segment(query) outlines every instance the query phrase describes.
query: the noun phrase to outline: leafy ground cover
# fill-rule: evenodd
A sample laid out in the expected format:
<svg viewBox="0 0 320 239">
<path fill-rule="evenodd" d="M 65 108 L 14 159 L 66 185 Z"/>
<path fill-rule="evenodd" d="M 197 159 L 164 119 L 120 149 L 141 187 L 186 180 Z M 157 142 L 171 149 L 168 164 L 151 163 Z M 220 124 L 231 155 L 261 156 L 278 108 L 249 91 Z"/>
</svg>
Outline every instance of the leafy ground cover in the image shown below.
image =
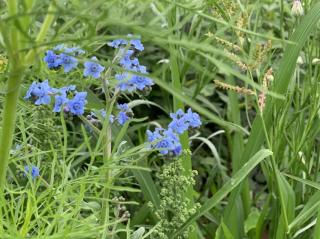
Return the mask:
<svg viewBox="0 0 320 239">
<path fill-rule="evenodd" d="M 320 94 L 319 90 L 320 40 L 319 30 L 320 2 L 310 0 L 277 1 L 185 0 L 181 1 L 169 0 L 112 0 L 72 1 L 58 0 L 1 0 L 0 45 L 0 238 L 85 238 L 139 239 L 148 238 L 171 239 L 175 238 L 201 239 L 320 238 L 320 213 L 319 152 Z"/>
</svg>

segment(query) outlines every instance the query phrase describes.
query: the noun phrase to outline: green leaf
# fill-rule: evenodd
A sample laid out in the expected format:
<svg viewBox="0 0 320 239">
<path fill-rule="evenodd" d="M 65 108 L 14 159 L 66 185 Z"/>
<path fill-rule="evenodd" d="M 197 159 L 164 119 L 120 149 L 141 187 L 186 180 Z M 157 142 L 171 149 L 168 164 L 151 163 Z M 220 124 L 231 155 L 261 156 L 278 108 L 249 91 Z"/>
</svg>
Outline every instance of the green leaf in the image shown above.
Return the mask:
<svg viewBox="0 0 320 239">
<path fill-rule="evenodd" d="M 282 209 L 280 217 L 280 222 L 282 222 L 278 224 L 277 231 L 277 238 L 286 238 L 287 230 L 290 231 L 288 227 L 288 223 L 289 223 L 293 220 L 295 211 L 295 194 L 289 183 L 287 181 L 279 172 L 276 168 L 276 177 L 278 178 L 277 183 L 278 183 L 278 187 L 281 203 L 281 207 Z"/>
<path fill-rule="evenodd" d="M 220 225 L 216 232 L 215 239 L 234 239 L 234 238 L 230 230 L 223 221 L 220 224 Z"/>
<path fill-rule="evenodd" d="M 259 209 L 254 208 L 251 212 L 248 217 L 245 221 L 245 233 L 247 234 L 250 230 L 255 229 L 258 222 L 259 221 L 260 213 L 258 210 Z"/>
<path fill-rule="evenodd" d="M 320 205 L 320 192 L 317 192 L 311 197 L 302 210 L 291 223 L 290 223 L 288 227 L 290 231 L 297 229 L 299 229 L 302 224 L 304 223 L 316 214 L 317 210 Z"/>
<path fill-rule="evenodd" d="M 86 88 L 87 96 L 87 102 L 88 102 L 86 106 L 88 108 L 93 109 L 91 108 L 96 109 L 105 109 L 105 105 L 102 102 L 97 96 L 97 95 L 92 92 L 89 88 Z"/>
<path fill-rule="evenodd" d="M 132 235 L 132 239 L 141 239 L 143 236 L 145 232 L 145 228 L 143 227 L 138 228 L 136 231 L 134 231 Z"/>
<path fill-rule="evenodd" d="M 312 187 L 318 190 L 320 190 L 320 184 L 309 180 L 303 179 L 300 178 L 295 176 L 284 173 L 282 173 L 283 175 L 295 180 L 304 184 Z"/>
<path fill-rule="evenodd" d="M 146 200 L 151 201 L 154 207 L 157 208 L 158 208 L 160 204 L 160 200 L 157 188 L 152 178 L 150 173 L 139 170 L 132 170 L 132 172 L 137 180 L 146 199 Z M 139 166 L 146 166 L 143 162 L 139 162 Z"/>
<path fill-rule="evenodd" d="M 316 239 L 320 238 L 320 208 L 319 206 L 318 212 L 316 224 L 314 229 L 313 238 Z"/>
</svg>

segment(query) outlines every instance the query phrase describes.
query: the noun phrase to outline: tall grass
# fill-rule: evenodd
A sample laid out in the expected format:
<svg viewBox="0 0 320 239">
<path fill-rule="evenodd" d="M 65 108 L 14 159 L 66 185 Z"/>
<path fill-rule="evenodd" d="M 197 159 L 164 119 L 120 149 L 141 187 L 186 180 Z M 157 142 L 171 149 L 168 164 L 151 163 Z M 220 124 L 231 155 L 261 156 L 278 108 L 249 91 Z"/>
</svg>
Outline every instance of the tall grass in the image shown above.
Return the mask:
<svg viewBox="0 0 320 239">
<path fill-rule="evenodd" d="M 186 157 L 181 157 L 185 177 L 192 175 L 192 170 L 197 170 L 196 185 L 188 188 L 185 197 L 190 210 L 200 203 L 200 207 L 166 238 L 182 238 L 185 231 L 190 230 L 188 238 L 320 238 L 319 214 L 319 121 L 319 35 L 320 4 L 315 1 L 302 1 L 305 14 L 299 17 L 291 16 L 291 3 L 262 1 L 159 1 L 155 0 L 69 1 L 0 1 L 1 11 L 0 32 L 1 56 L 9 62 L 1 61 L 0 104 L 1 119 L 0 152 L 1 238 L 154 238 L 161 224 L 157 212 L 163 204 L 158 173 L 170 161 L 147 149 L 146 129 L 168 125 L 170 112 L 190 108 L 199 113 L 203 123 L 201 128 L 182 134 L 180 140 Z M 23 99 L 29 84 L 37 79 L 47 79 L 57 88 L 67 84 L 74 84 L 88 92 L 87 109 L 105 109 L 109 117 L 118 102 L 128 102 L 134 110 L 135 118 L 122 126 L 112 124 L 102 118 L 100 127 L 94 127 L 85 116 L 69 118 L 63 113 L 55 114 L 47 107 L 33 105 Z M 141 37 L 145 50 L 138 58 L 146 65 L 155 84 L 149 95 L 120 94 L 108 91 L 117 70 L 117 53 L 106 46 L 107 41 L 127 37 L 128 32 Z M 60 43 L 76 45 L 97 56 L 106 70 L 103 82 L 82 77 L 81 69 L 65 75 L 48 69 L 43 61 L 45 51 Z M 25 173 L 25 165 L 40 166 L 40 177 L 33 179 Z M 265 88 L 266 73 L 271 67 L 273 72 Z M 260 106 L 262 94 L 265 94 L 264 107 Z M 89 59 L 79 57 L 81 63 Z M 125 212 L 131 215 L 123 218 Z"/>
</svg>

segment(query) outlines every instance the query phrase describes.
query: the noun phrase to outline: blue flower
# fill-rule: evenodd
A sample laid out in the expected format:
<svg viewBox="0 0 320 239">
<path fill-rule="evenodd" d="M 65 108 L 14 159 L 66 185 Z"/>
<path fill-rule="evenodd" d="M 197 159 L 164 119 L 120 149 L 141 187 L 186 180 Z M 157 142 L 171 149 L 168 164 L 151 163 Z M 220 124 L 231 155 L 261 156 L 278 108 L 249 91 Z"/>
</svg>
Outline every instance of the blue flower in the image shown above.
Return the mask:
<svg viewBox="0 0 320 239">
<path fill-rule="evenodd" d="M 126 104 L 118 104 L 117 107 L 119 110 L 124 111 L 125 111 L 125 112 L 130 110 L 128 104 L 124 103 Z"/>
<path fill-rule="evenodd" d="M 177 156 L 181 154 L 182 150 L 182 145 L 180 143 L 176 143 L 176 144 L 173 150 L 172 151 L 175 156 Z"/>
<path fill-rule="evenodd" d="M 164 134 L 165 138 L 171 142 L 170 145 L 170 149 L 169 147 L 170 153 L 171 153 L 176 156 L 180 154 L 182 150 L 182 147 L 179 138 L 175 133 L 175 132 L 170 129 L 170 128 L 167 130 L 165 130 L 163 134 Z M 161 151 L 160 152 L 161 154 Z"/>
<path fill-rule="evenodd" d="M 51 100 L 50 94 L 54 91 L 53 90 L 49 85 L 48 81 L 46 79 L 45 81 L 40 83 L 34 82 L 32 83 L 27 92 L 24 98 L 25 99 L 35 98 L 36 99 L 34 103 L 37 105 L 42 105 L 49 104 Z"/>
<path fill-rule="evenodd" d="M 56 95 L 55 98 L 55 103 L 54 107 L 53 112 L 60 112 L 63 105 L 65 105 L 68 101 L 68 99 L 65 93 L 60 94 L 62 95 Z"/>
<path fill-rule="evenodd" d="M 125 72 L 120 74 L 115 74 L 115 78 L 120 82 L 115 86 L 121 90 L 119 91 L 126 92 L 124 91 L 132 92 L 138 89 L 138 90 L 143 91 L 146 87 L 150 87 L 154 84 L 152 80 L 150 78 L 143 76 L 141 76 Z M 145 74 L 147 73 L 146 68 L 145 66 L 137 65 L 133 66 L 131 70 L 139 72 Z"/>
<path fill-rule="evenodd" d="M 164 155 L 169 154 L 170 147 L 171 149 L 172 147 L 172 140 L 169 138 L 162 138 L 156 145 L 156 149 L 157 147 L 160 151 L 160 153 Z"/>
<path fill-rule="evenodd" d="M 72 47 L 70 48 L 65 48 L 64 52 L 70 54 L 77 56 L 80 55 L 85 54 L 85 51 L 79 47 Z"/>
<path fill-rule="evenodd" d="M 124 45 L 124 46 L 128 44 L 128 41 L 123 39 L 117 39 L 107 43 L 108 46 L 115 48 L 119 48 L 119 47 Z M 142 44 L 140 39 L 131 39 L 129 42 L 131 46 L 135 49 L 139 51 L 143 51 L 144 49 L 144 48 L 143 44 Z M 132 34 L 128 34 L 127 36 L 131 38 L 132 36 Z"/>
<path fill-rule="evenodd" d="M 120 111 L 117 117 L 117 120 L 120 125 L 124 125 L 130 118 L 128 116 L 126 112 Z"/>
<path fill-rule="evenodd" d="M 129 74 L 127 73 L 120 73 L 122 74 L 117 74 L 116 73 L 115 78 L 120 82 L 115 86 L 121 90 L 119 91 L 126 92 L 124 91 L 132 92 L 136 90 L 136 85 L 134 83 L 130 82 L 129 78 Z"/>
<path fill-rule="evenodd" d="M 179 134 L 183 134 L 188 128 L 189 125 L 186 122 L 184 118 L 179 118 L 181 119 L 175 119 L 170 123 L 168 127 L 171 128 L 171 129 Z"/>
<path fill-rule="evenodd" d="M 53 69 L 59 67 L 61 65 L 61 61 L 60 56 L 55 54 L 53 51 L 49 50 L 46 53 L 46 57 L 45 55 L 44 60 L 47 64 L 49 69 Z"/>
<path fill-rule="evenodd" d="M 76 87 L 75 85 L 68 85 L 70 86 L 66 86 L 59 89 L 55 89 L 54 94 L 55 92 L 55 103 L 54 107 L 53 112 L 60 112 L 62 107 L 63 106 L 67 104 L 69 100 L 67 96 L 68 92 L 73 91 L 75 91 Z"/>
<path fill-rule="evenodd" d="M 94 78 L 99 78 L 101 73 L 105 68 L 99 64 L 95 62 L 89 61 L 88 61 L 84 63 L 85 68 L 84 73 L 83 73 L 85 77 L 90 76 L 92 76 Z M 96 57 L 92 57 L 91 59 L 97 61 L 97 59 Z"/>
<path fill-rule="evenodd" d="M 61 63 L 62 67 L 63 65 L 64 71 L 66 73 L 77 67 L 78 63 L 78 60 L 76 58 L 63 53 L 60 55 Z"/>
<path fill-rule="evenodd" d="M 149 130 L 147 130 L 148 142 L 153 142 L 161 138 L 161 136 L 162 138 L 161 133 L 164 129 L 160 128 L 156 128 L 154 132 L 153 132 Z"/>
<path fill-rule="evenodd" d="M 120 111 L 117 116 L 117 120 L 120 125 L 122 125 L 130 119 L 129 114 L 133 114 L 132 113 L 131 109 L 130 109 L 128 104 L 118 104 L 117 107 Z"/>
<path fill-rule="evenodd" d="M 68 108 L 68 109 L 72 114 L 77 115 L 83 115 L 84 113 L 84 108 L 87 101 L 86 100 L 87 92 L 77 92 L 73 99 L 69 100 L 67 104 Z"/>
<path fill-rule="evenodd" d="M 169 128 L 171 128 L 171 129 L 179 134 L 181 134 L 190 128 L 190 127 L 193 128 L 199 127 L 201 125 L 201 121 L 200 116 L 196 113 L 192 112 L 191 108 L 189 108 L 186 114 L 180 109 L 175 113 L 171 113 L 170 116 L 172 118 L 172 122 L 169 124 Z"/>
<path fill-rule="evenodd" d="M 115 74 L 115 79 L 117 79 L 119 81 L 123 81 L 127 79 L 128 79 L 129 75 L 129 74 L 125 72 L 126 73 Z"/>
<path fill-rule="evenodd" d="M 148 140 L 151 144 L 152 148 L 158 149 L 160 152 L 160 154 L 177 156 L 181 154 L 182 148 L 178 135 L 183 133 L 191 127 L 193 128 L 201 126 L 200 116 L 196 113 L 192 112 L 192 110 L 188 109 L 187 113 L 180 109 L 175 113 L 171 113 L 170 116 L 172 119 L 171 123 L 168 126 L 167 130 L 160 128 L 156 128 L 154 132 L 147 130 L 147 134 Z"/>
<path fill-rule="evenodd" d="M 132 92 L 136 90 L 136 86 L 134 84 L 130 83 L 127 80 L 126 82 L 122 82 L 118 83 L 116 87 L 120 89 L 120 91 L 125 92 L 125 91 Z"/>
<path fill-rule="evenodd" d="M 148 141 L 149 142 L 151 143 L 152 147 L 158 149 L 160 152 L 160 154 L 167 155 L 172 154 L 175 156 L 180 155 L 182 151 L 182 147 L 178 137 L 177 136 L 172 129 L 165 130 L 165 129 L 160 128 L 156 128 L 154 132 L 152 132 L 149 130 L 147 131 Z"/>
<path fill-rule="evenodd" d="M 68 85 L 70 86 L 66 86 L 59 89 L 58 92 L 63 93 L 67 93 L 71 91 L 75 91 L 76 87 L 75 85 Z"/>
<path fill-rule="evenodd" d="M 188 130 L 189 125 L 185 118 L 185 116 L 184 112 L 180 109 L 175 113 L 170 113 L 170 117 L 172 118 L 172 122 L 170 123 L 168 127 L 172 129 L 175 132 L 179 134 L 183 134 L 186 130 Z"/>
<path fill-rule="evenodd" d="M 85 51 L 79 47 L 78 46 L 76 47 L 71 47 L 69 48 L 64 45 L 64 44 L 60 44 L 56 46 L 52 49 L 55 51 L 63 52 L 75 56 L 83 54 L 85 54 Z"/>
<path fill-rule="evenodd" d="M 137 39 L 131 39 L 130 42 L 130 43 L 133 47 L 135 49 L 139 51 L 143 51 L 144 49 L 143 43 L 142 45 L 140 38 L 139 40 L 139 38 Z M 128 34 L 127 36 L 131 38 L 132 37 L 132 34 Z"/>
<path fill-rule="evenodd" d="M 142 44 L 140 39 L 132 39 L 131 38 L 130 43 L 135 49 L 139 51 L 143 51 L 144 49 L 144 48 L 143 44 Z M 128 33 L 128 37 L 130 37 L 133 35 L 129 34 Z"/>
<path fill-rule="evenodd" d="M 142 91 L 147 87 L 152 86 L 154 84 L 152 80 L 149 78 L 143 76 L 133 75 L 131 79 L 127 82 L 130 84 L 136 86 L 134 87 L 141 91 Z"/>
<path fill-rule="evenodd" d="M 26 173 L 31 174 L 32 178 L 33 179 L 39 176 L 40 176 L 40 171 L 38 167 L 34 166 L 31 167 L 31 171 L 29 167 L 29 166 L 26 165 L 25 168 Z"/>
<path fill-rule="evenodd" d="M 146 66 L 145 66 L 138 64 L 138 66 L 137 64 L 133 70 L 144 74 L 148 74 L 147 69 L 146 71 Z"/>
<path fill-rule="evenodd" d="M 196 113 L 192 112 L 192 110 L 190 107 L 187 112 L 188 113 L 184 115 L 186 116 L 184 116 L 186 121 L 191 127 L 195 128 L 199 127 L 202 123 L 201 122 L 200 116 Z"/>
<path fill-rule="evenodd" d="M 117 39 L 112 41 L 107 43 L 107 45 L 114 48 L 118 48 L 122 45 L 127 45 L 128 43 L 126 40 L 122 39 Z"/>
<path fill-rule="evenodd" d="M 130 70 L 135 66 L 139 65 L 139 62 L 137 58 L 135 58 L 131 59 L 134 53 L 134 51 L 132 50 L 126 50 L 126 52 L 123 51 L 126 49 L 121 49 L 121 53 L 122 57 L 119 62 L 124 68 Z"/>
<path fill-rule="evenodd" d="M 135 50 L 140 51 L 144 50 L 143 44 L 142 44 L 140 39 L 133 39 L 129 40 L 130 45 L 133 46 L 129 49 L 119 47 L 128 44 L 128 41 L 122 39 L 118 39 L 108 43 L 109 46 L 116 48 L 120 48 L 119 53 L 121 55 L 121 59 L 119 60 L 119 64 L 126 70 L 132 71 L 130 72 L 117 73 L 114 78 L 120 82 L 115 85 L 122 92 L 126 91 L 131 92 L 138 90 L 142 91 L 148 88 L 154 84 L 152 80 L 147 77 L 134 74 L 136 72 L 144 74 L 148 74 L 146 67 L 140 64 L 138 58 L 134 57 Z M 132 34 L 128 34 L 128 37 L 132 38 Z"/>
</svg>

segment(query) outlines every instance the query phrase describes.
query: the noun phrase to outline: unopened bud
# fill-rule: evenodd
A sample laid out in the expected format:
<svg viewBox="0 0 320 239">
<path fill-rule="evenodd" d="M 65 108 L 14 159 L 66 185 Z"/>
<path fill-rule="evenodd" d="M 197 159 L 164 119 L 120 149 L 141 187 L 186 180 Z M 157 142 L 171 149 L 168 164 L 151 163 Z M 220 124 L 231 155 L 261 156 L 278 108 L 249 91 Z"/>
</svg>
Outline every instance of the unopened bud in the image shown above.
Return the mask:
<svg viewBox="0 0 320 239">
<path fill-rule="evenodd" d="M 320 59 L 319 58 L 315 58 L 312 60 L 312 64 L 315 65 L 320 64 Z"/>
<path fill-rule="evenodd" d="M 300 65 L 304 64 L 303 58 L 300 56 L 297 58 L 297 64 Z"/>
<path fill-rule="evenodd" d="M 303 7 L 300 0 L 294 0 L 291 10 L 291 14 L 294 16 L 300 16 L 304 15 L 304 12 Z"/>
</svg>

